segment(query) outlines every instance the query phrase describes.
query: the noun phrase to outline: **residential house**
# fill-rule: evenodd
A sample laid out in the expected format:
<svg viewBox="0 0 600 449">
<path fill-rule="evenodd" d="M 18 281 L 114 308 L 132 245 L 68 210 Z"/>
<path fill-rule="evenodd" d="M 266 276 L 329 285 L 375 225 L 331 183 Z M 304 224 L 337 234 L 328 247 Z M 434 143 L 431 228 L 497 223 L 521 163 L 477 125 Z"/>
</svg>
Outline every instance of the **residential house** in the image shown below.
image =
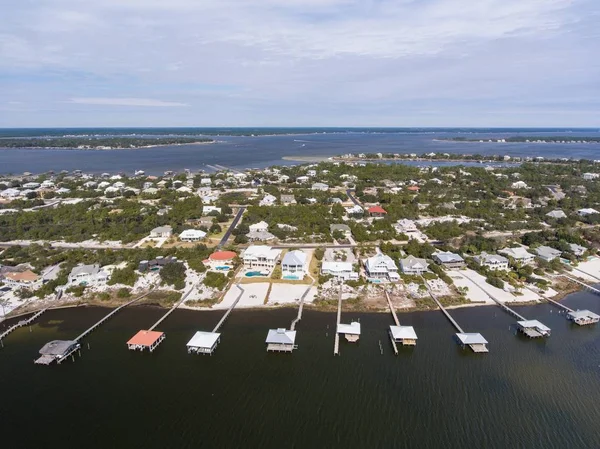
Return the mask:
<svg viewBox="0 0 600 449">
<path fill-rule="evenodd" d="M 296 201 L 294 195 L 288 194 L 282 194 L 280 197 L 280 201 L 282 205 L 296 204 Z"/>
<path fill-rule="evenodd" d="M 426 271 L 427 271 L 428 265 L 427 261 L 425 259 L 417 258 L 411 255 L 406 258 L 400 260 L 400 266 L 401 270 L 404 274 L 411 275 L 419 275 Z"/>
<path fill-rule="evenodd" d="M 362 218 L 364 211 L 362 207 L 357 205 L 352 205 L 354 206 L 345 207 L 346 215 L 350 218 Z"/>
<path fill-rule="evenodd" d="M 297 250 L 289 251 L 284 255 L 281 265 L 283 278 L 284 277 L 290 278 L 288 277 L 294 276 L 300 279 L 304 279 L 304 274 L 308 271 L 307 256 L 303 251 Z"/>
<path fill-rule="evenodd" d="M 24 271 L 11 271 L 4 273 L 3 278 L 4 282 L 9 286 L 16 288 L 21 288 L 30 289 L 39 286 L 41 277 L 29 270 Z"/>
<path fill-rule="evenodd" d="M 394 226 L 396 232 L 400 234 L 401 233 L 408 234 L 418 232 L 417 224 L 413 221 L 408 219 L 401 219 L 397 221 L 397 222 Z"/>
<path fill-rule="evenodd" d="M 324 183 L 317 182 L 312 184 L 312 190 L 327 191 L 329 190 L 329 186 L 328 185 Z"/>
<path fill-rule="evenodd" d="M 204 260 L 203 263 L 211 269 L 217 271 L 228 271 L 234 267 L 234 263 L 237 253 L 230 251 L 216 251 L 210 255 L 208 259 Z"/>
<path fill-rule="evenodd" d="M 209 186 L 213 183 L 212 182 L 211 178 L 201 178 L 200 183 L 201 186 Z"/>
<path fill-rule="evenodd" d="M 585 247 L 574 243 L 570 243 L 569 246 L 570 251 L 577 257 L 583 257 L 587 250 L 587 248 Z"/>
<path fill-rule="evenodd" d="M 102 270 L 98 264 L 86 265 L 80 264 L 72 269 L 68 277 L 68 281 L 70 284 L 87 285 L 103 284 L 107 282 L 109 278 L 108 274 Z"/>
<path fill-rule="evenodd" d="M 204 205 L 202 209 L 204 209 L 202 211 L 204 215 L 208 215 L 214 212 L 221 214 L 222 209 L 219 207 L 214 206 L 210 205 Z"/>
<path fill-rule="evenodd" d="M 244 267 L 248 269 L 259 269 L 262 271 L 269 271 L 273 270 L 281 254 L 281 250 L 271 248 L 270 246 L 260 245 L 251 245 L 246 249 L 242 255 L 242 259 L 244 263 Z"/>
<path fill-rule="evenodd" d="M 387 215 L 387 211 L 386 211 L 380 206 L 373 206 L 368 209 L 368 212 L 371 217 L 378 218 L 382 218 L 386 216 Z"/>
<path fill-rule="evenodd" d="M 261 206 L 272 206 L 276 203 L 277 199 L 276 197 L 268 193 L 261 199 L 261 200 L 259 204 Z"/>
<path fill-rule="evenodd" d="M 207 233 L 200 230 L 192 229 L 187 229 L 180 233 L 179 237 L 180 241 L 187 242 L 196 242 L 200 241 L 206 237 Z"/>
<path fill-rule="evenodd" d="M 584 173 L 583 175 L 583 179 L 589 181 L 594 180 L 600 178 L 600 174 L 596 173 Z"/>
<path fill-rule="evenodd" d="M 150 235 L 151 238 L 169 238 L 172 236 L 173 230 L 171 226 L 169 225 L 165 225 L 167 226 L 163 226 L 157 227 L 151 230 Z"/>
<path fill-rule="evenodd" d="M 330 275 L 338 279 L 347 280 L 358 280 L 359 274 L 354 271 L 353 264 L 350 262 L 328 261 L 323 261 L 321 268 L 321 275 Z"/>
<path fill-rule="evenodd" d="M 300 184 L 308 182 L 310 178 L 307 176 L 300 176 L 296 178 L 296 182 Z"/>
<path fill-rule="evenodd" d="M 528 187 L 528 186 L 525 182 L 521 181 L 517 181 L 513 183 L 512 183 L 511 187 L 514 189 L 527 189 Z"/>
<path fill-rule="evenodd" d="M 546 214 L 547 217 L 554 219 L 560 219 L 567 218 L 567 216 L 564 211 L 560 210 L 555 210 Z"/>
<path fill-rule="evenodd" d="M 545 261 L 549 262 L 555 259 L 560 257 L 562 253 L 561 251 L 547 246 L 540 246 L 535 249 L 535 251 L 539 258 Z"/>
<path fill-rule="evenodd" d="M 489 254 L 483 251 L 480 255 L 474 257 L 474 259 L 479 266 L 485 267 L 491 270 L 508 270 L 509 266 L 509 262 L 507 258 L 500 255 L 493 254 Z"/>
<path fill-rule="evenodd" d="M 275 235 L 267 231 L 250 231 L 247 235 L 246 233 L 246 238 L 251 242 L 263 241 L 266 242 L 275 239 L 276 237 Z"/>
<path fill-rule="evenodd" d="M 254 224 L 250 225 L 249 228 L 250 232 L 267 232 L 269 226 L 266 222 L 262 221 L 261 222 Z"/>
<path fill-rule="evenodd" d="M 579 215 L 583 217 L 600 213 L 596 210 L 592 208 L 582 208 L 584 209 L 580 209 L 577 211 L 578 215 Z"/>
<path fill-rule="evenodd" d="M 330 226 L 330 233 L 333 234 L 337 231 L 343 233 L 346 238 L 348 238 L 352 237 L 352 233 L 350 228 L 348 225 L 344 224 L 333 224 L 331 225 Z"/>
<path fill-rule="evenodd" d="M 515 248 L 503 248 L 497 252 L 505 256 L 513 259 L 517 264 L 526 265 L 533 263 L 535 260 L 535 256 L 527 251 L 526 248 L 520 246 Z"/>
<path fill-rule="evenodd" d="M 378 252 L 375 256 L 369 258 L 364 261 L 364 265 L 366 273 L 369 278 L 374 279 L 397 281 L 399 281 L 398 268 L 392 258 L 382 253 Z"/>
</svg>

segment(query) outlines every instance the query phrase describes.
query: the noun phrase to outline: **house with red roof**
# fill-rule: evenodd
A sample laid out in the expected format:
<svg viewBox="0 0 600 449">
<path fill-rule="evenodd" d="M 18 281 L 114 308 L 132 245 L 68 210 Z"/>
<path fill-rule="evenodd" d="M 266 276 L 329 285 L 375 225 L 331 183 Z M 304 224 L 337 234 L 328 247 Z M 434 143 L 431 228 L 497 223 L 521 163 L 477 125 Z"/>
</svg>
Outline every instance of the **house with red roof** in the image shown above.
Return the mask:
<svg viewBox="0 0 600 449">
<path fill-rule="evenodd" d="M 386 216 L 387 215 L 387 211 L 380 206 L 373 206 L 368 209 L 369 216 L 376 218 L 381 218 Z"/>
<path fill-rule="evenodd" d="M 420 189 L 420 187 L 418 186 L 413 186 L 415 185 L 407 187 L 407 190 L 414 193 L 418 193 Z"/>
<path fill-rule="evenodd" d="M 234 267 L 234 260 L 238 254 L 233 251 L 216 251 L 209 256 L 209 258 L 203 261 L 206 266 L 215 271 L 228 271 Z"/>
</svg>

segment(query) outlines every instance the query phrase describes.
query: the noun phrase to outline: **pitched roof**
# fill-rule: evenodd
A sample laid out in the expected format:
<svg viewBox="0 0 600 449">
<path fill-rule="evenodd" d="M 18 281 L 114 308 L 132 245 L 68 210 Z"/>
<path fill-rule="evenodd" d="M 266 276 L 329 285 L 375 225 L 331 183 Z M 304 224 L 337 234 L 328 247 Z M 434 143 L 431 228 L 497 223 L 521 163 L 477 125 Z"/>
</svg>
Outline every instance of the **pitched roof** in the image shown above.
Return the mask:
<svg viewBox="0 0 600 449">
<path fill-rule="evenodd" d="M 296 335 L 296 331 L 288 330 L 281 328 L 276 329 L 270 329 L 266 339 L 266 343 L 283 344 L 288 344 L 293 345 L 295 341 Z"/>
<path fill-rule="evenodd" d="M 163 332 L 155 331 L 141 330 L 131 338 L 127 343 L 129 345 L 133 345 L 150 346 L 156 342 L 163 334 Z"/>
<path fill-rule="evenodd" d="M 387 214 L 387 211 L 380 206 L 373 206 L 368 209 L 369 214 L 370 213 L 378 213 Z"/>
<path fill-rule="evenodd" d="M 4 274 L 5 277 L 10 279 L 16 282 L 34 282 L 38 280 L 39 276 L 31 271 L 27 270 L 22 272 L 8 272 Z"/>
<path fill-rule="evenodd" d="M 209 256 L 209 260 L 220 261 L 231 260 L 231 259 L 235 258 L 237 254 L 235 252 L 231 251 L 217 251 L 213 253 Z"/>
</svg>

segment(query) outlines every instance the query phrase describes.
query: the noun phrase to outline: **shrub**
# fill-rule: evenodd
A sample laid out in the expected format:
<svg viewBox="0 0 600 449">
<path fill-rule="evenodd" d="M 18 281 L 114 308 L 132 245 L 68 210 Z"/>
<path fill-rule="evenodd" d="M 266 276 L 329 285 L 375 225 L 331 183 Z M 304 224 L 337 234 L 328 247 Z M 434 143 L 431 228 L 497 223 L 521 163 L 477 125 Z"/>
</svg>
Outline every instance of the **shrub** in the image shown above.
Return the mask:
<svg viewBox="0 0 600 449">
<path fill-rule="evenodd" d="M 221 290 L 227 285 L 228 281 L 227 277 L 221 273 L 212 272 L 208 272 L 203 282 L 207 287 L 215 288 Z"/>
<path fill-rule="evenodd" d="M 130 289 L 126 288 L 120 288 L 117 292 L 117 297 L 122 299 L 125 298 L 129 298 L 131 295 L 131 293 Z"/>
</svg>

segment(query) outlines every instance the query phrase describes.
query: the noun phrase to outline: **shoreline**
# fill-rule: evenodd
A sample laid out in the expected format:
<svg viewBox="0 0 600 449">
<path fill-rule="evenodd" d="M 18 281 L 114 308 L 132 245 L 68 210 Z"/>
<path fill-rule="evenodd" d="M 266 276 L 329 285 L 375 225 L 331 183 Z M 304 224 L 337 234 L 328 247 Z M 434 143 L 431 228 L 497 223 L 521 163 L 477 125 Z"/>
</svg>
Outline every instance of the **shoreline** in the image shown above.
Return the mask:
<svg viewBox="0 0 600 449">
<path fill-rule="evenodd" d="M 219 143 L 215 140 L 180 143 L 170 143 L 147 145 L 131 147 L 117 147 L 108 149 L 106 148 L 88 148 L 66 147 L 57 146 L 55 147 L 42 147 L 38 146 L 34 147 L 29 146 L 7 147 L 1 146 L 1 139 L 0 141 L 0 150 L 39 150 L 62 150 L 85 151 L 108 151 L 131 150 L 146 149 L 151 148 L 172 146 L 195 145 L 206 145 Z"/>
<path fill-rule="evenodd" d="M 82 307 L 96 307 L 108 309 L 114 309 L 128 301 L 104 301 L 96 299 L 89 299 L 63 303 L 56 306 L 49 306 L 48 311 Z M 290 303 L 289 304 L 242 307 L 238 307 L 234 310 L 253 311 L 267 311 L 283 309 L 297 309 L 298 305 Z M 345 310 L 349 313 L 385 314 L 390 313 L 389 307 L 379 308 L 374 308 L 364 305 Z M 11 312 L 0 321 L 0 325 L 18 318 L 35 313 L 44 308 L 46 304 L 26 310 L 15 309 L 20 313 L 11 316 Z M 468 303 L 445 306 L 445 310 L 451 310 L 489 306 L 499 306 L 495 303 L 481 302 Z M 439 312 L 439 307 L 433 308 L 427 307 L 395 308 L 396 314 L 404 314 L 420 312 Z M 143 307 L 159 308 L 166 311 L 171 308 L 173 304 L 167 305 L 161 304 L 159 300 L 152 299 L 131 306 L 132 308 Z M 560 291 L 551 299 L 559 303 L 570 295 L 587 291 L 583 288 L 573 287 L 574 288 Z M 204 312 L 226 312 L 227 308 L 214 308 L 186 306 L 184 302 L 177 309 L 189 311 Z M 327 313 L 335 313 L 337 307 L 321 306 L 310 303 L 305 303 L 304 308 L 311 311 Z M 542 299 L 541 301 L 512 301 L 507 304 L 512 307 L 531 306 L 551 303 Z"/>
</svg>

